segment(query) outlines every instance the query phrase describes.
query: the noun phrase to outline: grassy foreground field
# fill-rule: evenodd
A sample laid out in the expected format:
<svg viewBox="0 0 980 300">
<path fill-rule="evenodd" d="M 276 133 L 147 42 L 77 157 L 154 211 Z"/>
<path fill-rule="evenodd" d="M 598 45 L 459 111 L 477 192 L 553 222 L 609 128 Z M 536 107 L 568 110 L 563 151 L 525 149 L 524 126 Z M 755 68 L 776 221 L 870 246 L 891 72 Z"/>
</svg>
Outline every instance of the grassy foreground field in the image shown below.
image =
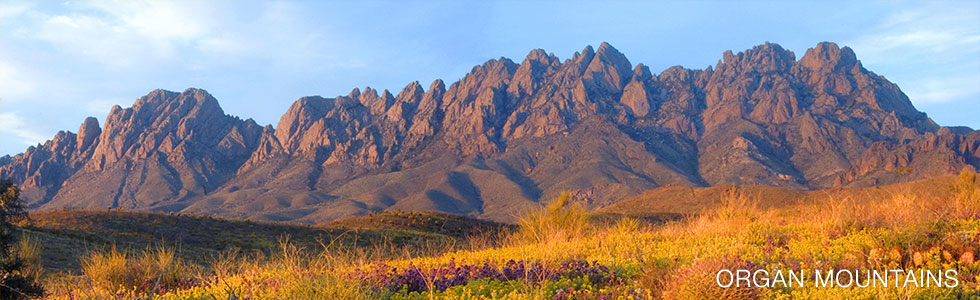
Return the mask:
<svg viewBox="0 0 980 300">
<path fill-rule="evenodd" d="M 248 243 L 232 248 L 184 236 L 184 246 L 165 243 L 159 245 L 141 244 L 129 252 L 106 247 L 79 258 L 78 274 L 65 262 L 62 272 L 46 276 L 45 287 L 53 299 L 548 299 L 979 299 L 980 277 L 980 183 L 975 172 L 965 171 L 960 176 L 941 178 L 907 188 L 893 187 L 872 197 L 869 192 L 835 193 L 774 206 L 750 190 L 732 187 L 719 190 L 716 203 L 695 214 L 664 223 L 652 223 L 639 218 L 603 216 L 603 222 L 593 222 L 589 212 L 560 196 L 546 207 L 523 217 L 517 228 L 472 231 L 418 225 L 441 218 L 412 213 L 366 217 L 318 227 L 267 224 L 255 242 L 265 246 L 247 251 Z M 719 288 L 715 282 L 718 269 L 732 269 L 801 271 L 810 275 L 815 270 L 844 269 L 956 270 L 957 287 L 920 287 L 913 285 L 894 287 L 815 287 L 809 279 L 803 287 Z M 212 228 L 218 223 L 203 223 L 192 227 L 209 236 L 229 237 L 226 242 L 239 241 L 243 223 L 227 228 Z M 44 223 L 42 216 L 25 229 L 41 238 L 42 244 L 57 242 L 43 236 L 63 234 L 67 229 Z M 144 218 L 125 227 L 166 222 L 168 216 L 135 214 Z M 280 240 L 275 232 L 291 228 L 291 240 Z M 77 235 L 109 235 L 77 227 Z M 331 227 L 359 228 L 355 235 L 336 229 Z M 44 246 L 43 257 L 49 257 L 52 247 Z M 408 228 L 396 234 L 384 228 Z M 65 250 L 55 255 L 70 255 Z M 75 253 L 84 252 L 73 245 Z"/>
</svg>

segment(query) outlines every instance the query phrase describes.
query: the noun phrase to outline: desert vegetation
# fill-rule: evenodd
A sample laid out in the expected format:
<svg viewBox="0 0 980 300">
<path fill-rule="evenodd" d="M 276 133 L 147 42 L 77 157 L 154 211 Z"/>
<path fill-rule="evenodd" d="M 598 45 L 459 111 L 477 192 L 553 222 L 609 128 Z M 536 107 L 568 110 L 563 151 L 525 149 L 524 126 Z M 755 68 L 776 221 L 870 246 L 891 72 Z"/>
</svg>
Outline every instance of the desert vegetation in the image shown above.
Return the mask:
<svg viewBox="0 0 980 300">
<path fill-rule="evenodd" d="M 44 279 L 46 297 L 56 299 L 556 299 L 977 299 L 980 267 L 976 256 L 980 247 L 980 181 L 974 171 L 965 171 L 945 184 L 949 197 L 922 197 L 915 193 L 895 193 L 883 201 L 865 201 L 858 196 L 761 209 L 763 200 L 733 186 L 722 193 L 720 205 L 677 220 L 656 223 L 628 216 L 598 218 L 564 193 L 540 209 L 521 216 L 518 226 L 467 232 L 459 238 L 438 238 L 434 235 L 398 240 L 377 235 L 369 242 L 355 238 L 354 232 L 330 232 L 313 242 L 304 236 L 308 231 L 295 231 L 293 236 L 279 235 L 269 251 L 230 247 L 191 256 L 180 246 L 144 246 L 140 249 L 99 248 L 80 257 L 80 271 L 45 272 Z M 957 287 L 816 287 L 809 281 L 803 287 L 721 288 L 714 282 L 719 269 L 812 271 L 831 269 L 956 269 Z M 387 216 L 371 216 L 360 219 L 361 228 L 372 222 L 404 226 L 412 220 L 422 223 L 439 219 L 416 213 Z M 20 249 L 38 249 L 37 240 L 27 240 Z"/>
<path fill-rule="evenodd" d="M 38 260 L 39 255 L 38 246 L 35 241 L 23 238 L 12 222 L 22 219 L 27 215 L 20 198 L 20 191 L 10 180 L 0 180 L 0 299 L 22 299 L 34 297 L 41 295 L 42 291 L 38 281 L 42 272 Z"/>
</svg>

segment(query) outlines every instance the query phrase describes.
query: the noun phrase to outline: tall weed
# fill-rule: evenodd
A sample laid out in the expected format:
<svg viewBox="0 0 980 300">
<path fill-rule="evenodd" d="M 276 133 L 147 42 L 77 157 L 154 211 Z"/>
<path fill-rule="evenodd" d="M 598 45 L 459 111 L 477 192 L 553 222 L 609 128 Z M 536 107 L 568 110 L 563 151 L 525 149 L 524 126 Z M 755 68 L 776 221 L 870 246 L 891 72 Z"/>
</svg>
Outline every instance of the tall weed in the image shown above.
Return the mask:
<svg viewBox="0 0 980 300">
<path fill-rule="evenodd" d="M 519 231 L 517 232 L 518 240 L 529 243 L 544 243 L 578 239 L 584 236 L 590 227 L 588 220 L 589 214 L 583 205 L 571 202 L 571 193 L 565 191 L 541 209 L 532 211 L 519 218 Z"/>
</svg>

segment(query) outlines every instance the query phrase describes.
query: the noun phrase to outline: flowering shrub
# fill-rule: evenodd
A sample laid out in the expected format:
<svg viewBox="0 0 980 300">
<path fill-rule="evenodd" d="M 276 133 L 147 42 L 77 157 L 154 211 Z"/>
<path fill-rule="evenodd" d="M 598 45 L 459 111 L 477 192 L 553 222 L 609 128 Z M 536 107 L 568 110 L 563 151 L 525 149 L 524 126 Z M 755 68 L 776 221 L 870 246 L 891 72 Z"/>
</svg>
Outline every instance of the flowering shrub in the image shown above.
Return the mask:
<svg viewBox="0 0 980 300">
<path fill-rule="evenodd" d="M 399 269 L 383 264 L 377 264 L 365 269 L 356 269 L 348 276 L 374 287 L 394 292 L 420 292 L 433 290 L 442 291 L 455 286 L 466 285 L 469 281 L 484 279 L 503 281 L 525 281 L 529 283 L 538 283 L 546 281 L 554 281 L 564 278 L 583 278 L 594 284 L 615 282 L 620 279 L 609 268 L 598 263 L 581 260 L 569 260 L 551 265 L 536 261 L 532 262 L 523 260 L 510 260 L 500 266 L 490 263 L 458 265 L 453 260 L 444 266 L 428 268 L 423 268 L 413 265 Z"/>
</svg>

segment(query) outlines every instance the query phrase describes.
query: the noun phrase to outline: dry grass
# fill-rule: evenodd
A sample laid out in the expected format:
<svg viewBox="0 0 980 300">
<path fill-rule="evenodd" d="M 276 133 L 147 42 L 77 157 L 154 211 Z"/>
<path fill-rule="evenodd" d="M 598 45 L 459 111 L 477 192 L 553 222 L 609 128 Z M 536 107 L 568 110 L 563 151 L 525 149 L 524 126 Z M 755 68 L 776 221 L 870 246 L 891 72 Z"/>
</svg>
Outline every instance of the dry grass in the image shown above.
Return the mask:
<svg viewBox="0 0 980 300">
<path fill-rule="evenodd" d="M 18 242 L 16 248 L 16 255 L 22 259 L 23 259 L 24 265 L 20 272 L 27 277 L 37 282 L 41 279 L 44 273 L 44 269 L 41 262 L 42 260 L 42 246 L 40 240 L 32 236 L 24 235 Z"/>
<path fill-rule="evenodd" d="M 217 280 L 221 280 L 238 273 L 245 269 L 246 264 L 248 261 L 244 255 L 242 255 L 240 249 L 234 248 L 229 249 L 213 255 L 207 259 L 207 264 Z"/>
<path fill-rule="evenodd" d="M 947 197 L 921 197 L 910 191 L 892 193 L 889 198 L 879 201 L 867 201 L 863 199 L 851 197 L 840 199 L 835 199 L 806 206 L 799 214 L 818 221 L 829 234 L 834 235 L 853 230 L 900 227 L 905 225 L 939 221 L 979 219 L 980 214 L 980 181 L 974 172 L 963 170 L 950 188 L 954 191 Z"/>
<path fill-rule="evenodd" d="M 957 218 L 972 219 L 980 219 L 980 178 L 978 178 L 977 173 L 965 169 L 958 175 L 959 181 L 954 187 L 954 191 L 955 195 L 950 206 L 952 211 L 953 217 Z"/>
<path fill-rule="evenodd" d="M 721 200 L 721 206 L 704 215 L 713 215 L 720 219 L 751 218 L 759 213 L 759 200 L 755 198 L 751 198 L 739 188 L 732 186 L 727 189 L 722 193 Z"/>
<path fill-rule="evenodd" d="M 515 236 L 517 240 L 529 243 L 545 243 L 577 239 L 583 237 L 590 229 L 589 214 L 586 208 L 579 203 L 571 203 L 571 193 L 565 192 L 550 201 L 546 206 L 539 210 L 533 211 L 519 218 L 519 230 Z"/>
<path fill-rule="evenodd" d="M 677 222 L 672 222 L 662 227 L 661 232 L 667 235 L 685 236 L 711 233 L 715 234 L 732 233 L 742 230 L 749 224 L 757 221 L 761 218 L 771 218 L 771 210 L 764 210 L 759 208 L 759 199 L 750 196 L 737 187 L 732 186 L 724 190 L 720 196 L 720 206 L 706 209 L 700 214 L 683 219 Z"/>
<path fill-rule="evenodd" d="M 672 283 L 680 265 L 679 261 L 672 259 L 655 259 L 646 262 L 643 266 L 643 271 L 638 277 L 636 281 L 637 286 L 650 291 L 650 296 L 656 298 L 662 298 L 664 292 Z"/>
<path fill-rule="evenodd" d="M 136 296 L 149 295 L 190 286 L 195 283 L 202 273 L 200 268 L 186 263 L 176 255 L 176 250 L 164 247 L 148 248 L 136 256 L 116 249 L 113 247 L 107 250 L 94 251 L 82 258 L 82 273 L 91 286 L 92 294 L 97 295 L 103 294 Z"/>
<path fill-rule="evenodd" d="M 699 261 L 680 269 L 667 280 L 666 288 L 662 295 L 664 299 L 690 300 L 707 299 L 718 299 L 739 300 L 760 299 L 762 294 L 759 288 L 745 286 L 724 288 L 720 287 L 716 284 L 716 274 L 720 269 L 737 270 L 754 270 L 758 267 L 738 258 L 723 257 L 719 258 Z"/>
</svg>

